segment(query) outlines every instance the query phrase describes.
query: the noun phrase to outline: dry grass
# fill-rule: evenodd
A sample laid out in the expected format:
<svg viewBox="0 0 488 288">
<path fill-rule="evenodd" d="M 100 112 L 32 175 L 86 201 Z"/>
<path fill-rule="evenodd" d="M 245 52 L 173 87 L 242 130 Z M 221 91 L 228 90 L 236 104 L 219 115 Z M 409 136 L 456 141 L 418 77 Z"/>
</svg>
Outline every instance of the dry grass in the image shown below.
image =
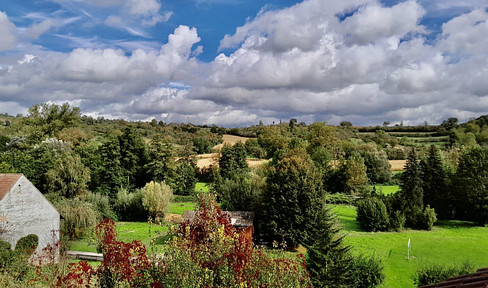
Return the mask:
<svg viewBox="0 0 488 288">
<path fill-rule="evenodd" d="M 391 171 L 404 171 L 405 163 L 406 165 L 406 160 L 389 160 L 389 162 L 391 166 Z"/>
</svg>

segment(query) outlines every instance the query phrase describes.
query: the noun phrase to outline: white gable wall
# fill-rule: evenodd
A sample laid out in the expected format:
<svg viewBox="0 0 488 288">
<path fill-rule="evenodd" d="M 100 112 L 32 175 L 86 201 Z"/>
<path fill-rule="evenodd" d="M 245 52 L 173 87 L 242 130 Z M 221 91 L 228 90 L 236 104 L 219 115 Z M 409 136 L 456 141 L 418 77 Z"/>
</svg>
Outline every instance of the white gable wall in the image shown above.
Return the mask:
<svg viewBox="0 0 488 288">
<path fill-rule="evenodd" d="M 23 174 L 16 183 L 0 202 L 0 217 L 6 216 L 7 222 L 3 224 L 3 233 L 0 233 L 0 239 L 9 242 L 14 250 L 16 244 L 19 239 L 30 234 L 38 235 L 39 241 L 36 254 L 41 255 L 42 249 L 50 245 L 56 248 L 59 240 L 60 215 L 52 205 Z"/>
</svg>

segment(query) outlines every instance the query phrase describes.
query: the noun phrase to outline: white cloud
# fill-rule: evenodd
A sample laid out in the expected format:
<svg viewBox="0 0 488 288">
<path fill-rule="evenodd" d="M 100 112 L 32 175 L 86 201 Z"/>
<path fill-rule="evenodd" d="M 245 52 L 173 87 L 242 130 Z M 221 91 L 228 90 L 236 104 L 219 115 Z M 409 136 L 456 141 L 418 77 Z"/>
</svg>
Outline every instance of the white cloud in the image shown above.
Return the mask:
<svg viewBox="0 0 488 288">
<path fill-rule="evenodd" d="M 0 51 L 4 51 L 9 50 L 15 47 L 17 43 L 16 30 L 16 29 L 15 25 L 11 22 L 9 20 L 6 14 L 6 13 L 0 11 L 0 40 L 1 38 L 0 45 Z"/>
</svg>

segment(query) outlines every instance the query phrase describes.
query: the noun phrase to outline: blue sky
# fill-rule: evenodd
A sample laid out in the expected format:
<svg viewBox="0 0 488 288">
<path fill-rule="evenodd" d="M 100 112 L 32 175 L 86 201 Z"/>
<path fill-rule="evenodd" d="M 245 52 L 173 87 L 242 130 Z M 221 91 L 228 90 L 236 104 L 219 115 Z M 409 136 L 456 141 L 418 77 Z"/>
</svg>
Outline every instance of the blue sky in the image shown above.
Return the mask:
<svg viewBox="0 0 488 288">
<path fill-rule="evenodd" d="M 83 113 L 96 117 L 100 116 L 133 120 L 149 120 L 154 118 L 168 122 L 187 122 L 238 126 L 296 118 L 304 122 L 323 121 L 336 124 L 345 119 L 359 125 L 380 124 L 386 121 L 416 124 L 425 122 L 436 123 L 453 116 L 465 120 L 488 113 L 488 40 L 488 3 L 484 0 L 309 0 L 304 1 L 210 0 L 51 0 L 13 1 L 0 1 L 0 112 L 23 113 L 34 104 L 45 102 L 59 103 L 68 102 L 81 108 Z"/>
</svg>

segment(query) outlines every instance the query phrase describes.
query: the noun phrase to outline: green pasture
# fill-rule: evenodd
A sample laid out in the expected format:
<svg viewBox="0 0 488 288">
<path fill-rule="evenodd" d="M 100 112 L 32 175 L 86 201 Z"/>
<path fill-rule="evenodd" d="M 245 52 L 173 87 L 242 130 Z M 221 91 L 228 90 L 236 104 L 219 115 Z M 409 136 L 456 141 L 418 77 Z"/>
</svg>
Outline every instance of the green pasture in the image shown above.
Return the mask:
<svg viewBox="0 0 488 288">
<path fill-rule="evenodd" d="M 134 240 L 142 241 L 148 248 L 152 238 L 153 239 L 156 239 L 160 234 L 166 232 L 168 228 L 164 226 L 154 224 L 150 224 L 146 222 L 116 222 L 116 228 L 118 236 L 118 240 L 128 243 Z M 70 243 L 69 249 L 75 251 L 79 251 L 96 252 L 96 242 L 92 236 L 88 235 Z"/>
<path fill-rule="evenodd" d="M 376 185 L 376 191 L 381 194 L 386 195 L 387 195 L 393 194 L 400 190 L 399 186 L 397 185 Z M 372 185 L 371 185 L 368 187 L 372 190 L 374 186 Z"/>
<path fill-rule="evenodd" d="M 429 263 L 436 263 L 442 265 L 459 265 L 467 259 L 477 267 L 488 267 L 488 228 L 472 226 L 469 222 L 455 221 L 444 221 L 435 225 L 432 231 L 407 230 L 400 232 L 362 232 L 356 220 L 356 214 L 355 207 L 344 205 L 333 205 L 333 210 L 342 224 L 346 236 L 344 241 L 352 247 L 352 253 L 378 257 L 384 264 L 386 277 L 384 287 L 394 288 L 415 287 L 412 278 L 418 268 Z M 407 245 L 409 238 L 411 242 L 411 257 L 407 260 Z"/>
<path fill-rule="evenodd" d="M 209 192 L 209 186 L 208 188 L 207 183 L 203 182 L 197 182 L 195 186 L 195 191 L 198 192 Z"/>
<path fill-rule="evenodd" d="M 191 202 L 179 202 L 175 203 L 170 203 L 169 206 L 169 211 L 167 212 L 174 214 L 179 214 L 181 215 L 185 212 L 183 211 L 191 210 L 195 210 L 195 203 Z"/>
</svg>

